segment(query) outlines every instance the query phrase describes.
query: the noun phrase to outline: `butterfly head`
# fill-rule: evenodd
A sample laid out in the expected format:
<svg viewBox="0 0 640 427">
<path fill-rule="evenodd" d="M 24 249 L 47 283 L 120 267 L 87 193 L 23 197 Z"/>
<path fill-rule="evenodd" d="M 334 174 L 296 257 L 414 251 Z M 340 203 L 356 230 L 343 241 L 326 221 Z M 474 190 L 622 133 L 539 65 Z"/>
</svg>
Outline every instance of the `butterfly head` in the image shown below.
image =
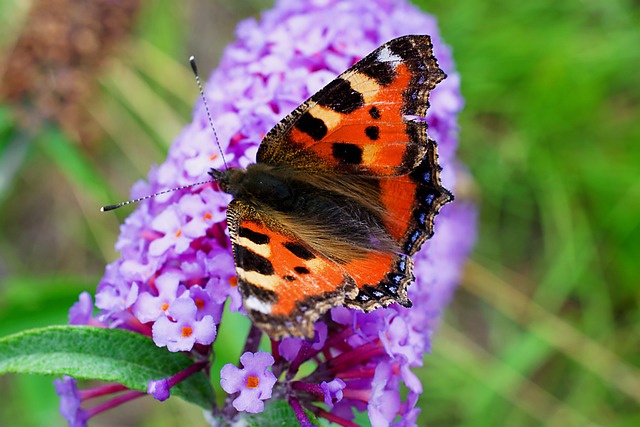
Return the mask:
<svg viewBox="0 0 640 427">
<path fill-rule="evenodd" d="M 237 168 L 228 168 L 221 170 L 212 168 L 207 172 L 211 177 L 213 181 L 217 182 L 221 190 L 227 193 L 231 194 L 235 196 L 236 192 L 234 189 L 238 187 L 238 183 L 242 180 L 242 175 L 244 175 L 244 170 Z"/>
<path fill-rule="evenodd" d="M 294 195 L 287 177 L 288 175 L 278 168 L 273 167 L 262 164 L 249 165 L 247 169 L 235 168 L 230 168 L 222 170 L 210 169 L 209 174 L 219 185 L 222 191 L 232 195 L 236 199 L 253 202 L 267 206 L 278 207 L 282 208 L 292 203 Z"/>
</svg>

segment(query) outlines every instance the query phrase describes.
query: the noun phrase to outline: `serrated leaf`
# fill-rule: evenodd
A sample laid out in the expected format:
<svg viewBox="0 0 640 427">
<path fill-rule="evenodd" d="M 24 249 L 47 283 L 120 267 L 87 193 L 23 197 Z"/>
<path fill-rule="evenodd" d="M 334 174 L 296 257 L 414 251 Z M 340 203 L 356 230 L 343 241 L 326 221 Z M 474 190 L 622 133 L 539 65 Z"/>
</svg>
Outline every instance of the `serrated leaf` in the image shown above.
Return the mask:
<svg viewBox="0 0 640 427">
<path fill-rule="evenodd" d="M 83 326 L 52 326 L 44 328 L 26 331 L 0 339 L 0 374 L 9 373 L 18 373 L 52 375 L 69 375 L 78 379 L 94 379 L 122 384 L 133 390 L 146 391 L 149 380 L 169 377 L 191 365 L 194 362 L 182 353 L 173 353 L 156 346 L 151 339 L 143 335 L 119 329 L 111 329 Z M 208 409 L 213 401 L 213 391 L 207 378 L 201 371 L 171 389 L 171 394 Z"/>
<path fill-rule="evenodd" d="M 261 413 L 248 415 L 244 418 L 251 427 L 283 427 L 299 425 L 299 422 L 291 406 L 285 401 L 272 399 L 265 402 L 265 410 Z M 310 422 L 314 425 L 320 425 L 318 420 L 311 412 L 304 410 Z"/>
</svg>

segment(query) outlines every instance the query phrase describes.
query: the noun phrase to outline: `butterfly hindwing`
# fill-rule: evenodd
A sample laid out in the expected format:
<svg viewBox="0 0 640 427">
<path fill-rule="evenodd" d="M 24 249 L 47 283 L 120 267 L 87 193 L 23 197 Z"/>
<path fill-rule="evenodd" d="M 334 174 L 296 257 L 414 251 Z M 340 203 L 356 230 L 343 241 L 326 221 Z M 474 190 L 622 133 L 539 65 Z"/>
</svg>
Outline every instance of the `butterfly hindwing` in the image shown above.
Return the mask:
<svg viewBox="0 0 640 427">
<path fill-rule="evenodd" d="M 399 177 L 384 177 L 380 179 L 381 196 L 385 209 L 384 221 L 389 232 L 399 245 L 399 253 L 391 253 L 387 263 L 381 262 L 373 257 L 356 262 L 365 268 L 349 268 L 359 291 L 355 298 L 346 298 L 345 305 L 367 311 L 396 302 L 407 307 L 412 306 L 407 297 L 407 287 L 413 280 L 413 262 L 411 258 L 421 247 L 423 243 L 433 235 L 435 217 L 442 206 L 453 199 L 453 195 L 441 186 L 439 180 L 439 168 L 435 151 L 429 151 L 423 161 L 409 174 Z M 385 267 L 384 274 L 371 277 L 372 273 L 381 269 L 381 264 Z M 357 271 L 363 272 L 358 276 Z M 363 277 L 363 273 L 368 275 Z"/>
<path fill-rule="evenodd" d="M 296 237 L 297 236 L 270 217 L 262 214 L 249 204 L 235 199 L 230 203 L 227 213 L 227 220 L 232 243 L 238 279 L 238 286 L 243 298 L 245 310 L 254 323 L 274 338 L 290 335 L 313 337 L 313 322 L 331 307 L 343 304 L 345 297 L 357 295 L 357 291 L 352 280 L 341 266 L 325 258 Z"/>
<path fill-rule="evenodd" d="M 419 163 L 430 143 L 426 135 L 427 124 L 424 119 L 428 105 L 429 92 L 445 77 L 432 53 L 432 47 L 429 36 L 406 36 L 392 40 L 374 51 L 335 79 L 286 117 L 267 134 L 260 147 L 257 158 L 258 162 L 277 165 L 284 164 L 303 170 L 393 176 L 407 173 Z"/>
<path fill-rule="evenodd" d="M 268 216 L 262 215 L 250 205 L 234 199 L 229 206 L 227 215 L 237 272 L 239 289 L 243 298 L 245 310 L 254 323 L 275 339 L 290 335 L 312 338 L 314 321 L 333 306 L 343 305 L 367 311 L 396 302 L 408 307 L 412 305 L 406 295 L 407 284 L 413 279 L 411 271 L 412 261 L 409 256 L 390 252 L 369 252 L 341 264 L 329 259 L 300 240 L 297 235 Z"/>
</svg>

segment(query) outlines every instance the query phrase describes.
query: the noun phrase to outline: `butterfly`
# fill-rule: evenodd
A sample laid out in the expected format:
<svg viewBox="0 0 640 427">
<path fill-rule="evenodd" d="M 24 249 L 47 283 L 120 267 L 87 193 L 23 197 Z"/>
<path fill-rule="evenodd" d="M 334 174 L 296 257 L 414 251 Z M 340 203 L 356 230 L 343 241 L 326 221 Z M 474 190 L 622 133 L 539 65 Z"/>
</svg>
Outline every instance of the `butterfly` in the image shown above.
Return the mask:
<svg viewBox="0 0 640 427">
<path fill-rule="evenodd" d="M 433 233 L 434 218 L 443 205 L 453 200 L 453 195 L 441 185 L 436 143 L 428 137 L 425 117 L 429 104 L 429 93 L 446 75 L 437 65 L 429 35 L 410 35 L 391 40 L 362 59 L 304 102 L 266 134 L 258 150 L 256 162 L 245 168 L 210 169 L 209 174 L 223 191 L 234 196 L 227 210 L 227 221 L 237 274 L 237 282 L 245 309 L 251 321 L 274 339 L 290 336 L 313 338 L 314 322 L 332 307 L 343 306 L 368 311 L 394 303 L 411 308 L 406 288 L 414 280 L 412 257 Z"/>
</svg>

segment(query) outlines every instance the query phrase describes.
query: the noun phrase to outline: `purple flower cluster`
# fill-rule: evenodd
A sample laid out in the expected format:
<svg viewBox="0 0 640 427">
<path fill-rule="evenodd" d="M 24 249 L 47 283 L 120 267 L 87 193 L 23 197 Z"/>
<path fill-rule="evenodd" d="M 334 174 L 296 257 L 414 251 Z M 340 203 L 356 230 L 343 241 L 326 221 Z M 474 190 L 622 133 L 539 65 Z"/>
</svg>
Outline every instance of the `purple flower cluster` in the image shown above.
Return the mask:
<svg viewBox="0 0 640 427">
<path fill-rule="evenodd" d="M 420 366 L 438 318 L 459 279 L 461 267 L 473 243 L 475 227 L 473 206 L 457 202 L 444 207 L 436 221 L 436 233 L 415 258 L 415 283 L 408 290 L 415 309 L 406 309 L 395 305 L 366 314 L 346 308 L 335 308 L 317 324 L 315 342 L 291 338 L 272 343 L 272 355 L 257 353 L 257 346 L 245 346 L 241 369 L 228 364 L 221 373 L 223 389 L 236 396 L 230 404 L 236 411 L 261 412 L 264 398 L 276 397 L 288 400 L 303 425 L 310 425 L 302 408 L 344 426 L 353 426 L 354 411 L 367 411 L 373 426 L 414 425 L 420 409 L 414 407 L 423 386 L 410 368 Z M 228 47 L 206 87 L 206 95 L 225 159 L 230 166 L 244 166 L 255 161 L 257 148 L 264 134 L 295 107 L 369 52 L 390 39 L 407 34 L 430 34 L 440 66 L 449 75 L 432 93 L 428 119 L 430 136 L 438 142 L 443 184 L 447 189 L 456 189 L 457 115 L 463 103 L 449 48 L 441 41 L 435 19 L 402 0 L 281 0 L 258 21 L 250 19 L 238 24 L 237 41 Z M 123 256 L 108 266 L 96 292 L 97 317 L 92 319 L 90 299 L 84 295 L 72 311 L 72 323 L 89 323 L 128 329 L 151 336 L 156 344 L 171 351 L 195 351 L 206 355 L 216 336 L 226 300 L 231 311 L 242 311 L 241 297 L 235 286 L 235 272 L 224 214 L 231 197 L 210 184 L 164 194 L 144 202 L 124 222 L 116 247 Z M 150 171 L 147 182 L 139 182 L 131 189 L 133 198 L 207 179 L 207 170 L 224 166 L 213 138 L 202 102 L 197 103 L 192 121 L 171 146 L 166 162 Z M 167 398 L 172 380 L 151 382 L 149 392 L 161 400 Z M 312 373 L 300 378 L 301 371 Z"/>
</svg>

